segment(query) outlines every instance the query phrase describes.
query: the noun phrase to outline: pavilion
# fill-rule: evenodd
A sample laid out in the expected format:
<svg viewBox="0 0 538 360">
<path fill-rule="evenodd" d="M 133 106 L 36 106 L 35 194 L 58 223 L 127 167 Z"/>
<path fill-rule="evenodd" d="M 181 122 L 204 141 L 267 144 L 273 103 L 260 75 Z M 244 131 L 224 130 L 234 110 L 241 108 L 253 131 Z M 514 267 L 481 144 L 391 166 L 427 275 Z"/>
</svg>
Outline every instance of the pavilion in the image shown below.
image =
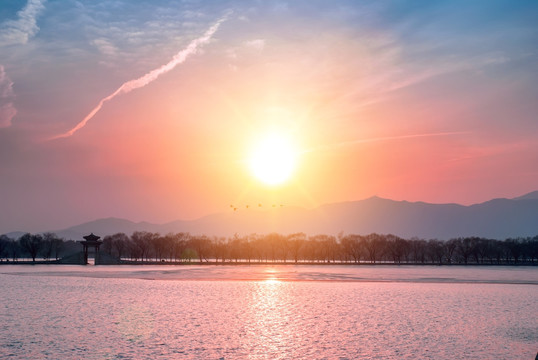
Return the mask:
<svg viewBox="0 0 538 360">
<path fill-rule="evenodd" d="M 99 249 L 100 245 L 104 242 L 100 240 L 100 236 L 97 236 L 92 233 L 91 234 L 83 237 L 86 240 L 80 242 L 83 246 L 83 250 L 84 260 L 83 264 L 88 264 L 88 249 L 92 246 L 95 250 L 95 265 L 99 265 Z"/>
</svg>

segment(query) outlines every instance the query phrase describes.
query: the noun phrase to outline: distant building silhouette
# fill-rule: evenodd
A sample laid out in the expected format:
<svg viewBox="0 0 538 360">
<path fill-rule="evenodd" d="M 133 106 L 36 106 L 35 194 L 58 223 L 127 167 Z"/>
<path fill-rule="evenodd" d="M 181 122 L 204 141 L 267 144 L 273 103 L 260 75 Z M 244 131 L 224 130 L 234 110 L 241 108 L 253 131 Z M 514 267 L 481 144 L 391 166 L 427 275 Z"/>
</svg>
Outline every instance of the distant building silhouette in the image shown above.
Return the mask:
<svg viewBox="0 0 538 360">
<path fill-rule="evenodd" d="M 86 241 L 80 241 L 80 242 L 83 246 L 83 255 L 84 253 L 83 263 L 84 265 L 88 264 L 88 249 L 92 246 L 95 250 L 95 265 L 99 265 L 99 256 L 100 258 L 99 248 L 103 241 L 101 241 L 99 236 L 97 236 L 92 233 L 91 234 L 83 237 Z"/>
</svg>

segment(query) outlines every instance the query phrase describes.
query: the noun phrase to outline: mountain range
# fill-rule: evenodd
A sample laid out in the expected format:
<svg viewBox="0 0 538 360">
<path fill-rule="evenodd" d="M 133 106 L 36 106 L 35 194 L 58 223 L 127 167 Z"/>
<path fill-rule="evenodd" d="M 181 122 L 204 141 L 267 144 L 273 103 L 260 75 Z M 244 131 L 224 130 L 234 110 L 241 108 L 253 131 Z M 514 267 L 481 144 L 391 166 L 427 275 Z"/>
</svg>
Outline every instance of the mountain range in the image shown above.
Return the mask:
<svg viewBox="0 0 538 360">
<path fill-rule="evenodd" d="M 420 202 L 397 201 L 375 197 L 357 201 L 327 204 L 314 209 L 280 206 L 264 210 L 259 208 L 245 208 L 207 216 L 191 221 L 179 220 L 163 224 L 154 224 L 146 222 L 134 222 L 125 219 L 113 218 L 100 219 L 53 232 L 66 239 L 80 240 L 83 236 L 92 232 L 103 237 L 120 231 L 129 235 L 136 231 L 147 231 L 165 234 L 171 232 L 186 232 L 211 236 L 220 236 L 245 235 L 253 233 L 263 234 L 274 232 L 285 234 L 303 232 L 308 235 L 323 234 L 336 235 L 342 232 L 348 234 L 390 233 L 405 238 L 417 237 L 427 239 L 435 238 L 443 240 L 463 236 L 476 236 L 497 239 L 504 239 L 512 237 L 538 236 L 538 191 L 511 199 L 496 199 L 468 206 L 456 204 L 435 204 Z M 17 237 L 22 233 L 9 233 L 9 237 Z"/>
</svg>

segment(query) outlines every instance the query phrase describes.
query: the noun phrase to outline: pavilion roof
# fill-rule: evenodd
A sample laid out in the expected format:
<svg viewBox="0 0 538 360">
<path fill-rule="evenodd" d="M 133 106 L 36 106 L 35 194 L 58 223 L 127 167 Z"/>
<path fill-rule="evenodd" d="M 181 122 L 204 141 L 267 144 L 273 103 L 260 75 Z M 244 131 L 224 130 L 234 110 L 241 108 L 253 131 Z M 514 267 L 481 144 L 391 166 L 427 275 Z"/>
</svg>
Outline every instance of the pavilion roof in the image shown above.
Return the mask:
<svg viewBox="0 0 538 360">
<path fill-rule="evenodd" d="M 97 236 L 93 234 L 93 231 L 91 234 L 83 237 L 86 241 L 98 241 L 100 238 L 100 236 Z"/>
</svg>

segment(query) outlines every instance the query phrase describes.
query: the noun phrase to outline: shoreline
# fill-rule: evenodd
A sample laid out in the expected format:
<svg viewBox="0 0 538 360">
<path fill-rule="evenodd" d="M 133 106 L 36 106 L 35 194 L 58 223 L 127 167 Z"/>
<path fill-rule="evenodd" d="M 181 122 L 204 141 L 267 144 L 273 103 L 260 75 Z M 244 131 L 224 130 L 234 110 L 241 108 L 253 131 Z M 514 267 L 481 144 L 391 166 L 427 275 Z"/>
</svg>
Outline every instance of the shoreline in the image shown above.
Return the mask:
<svg viewBox="0 0 538 360">
<path fill-rule="evenodd" d="M 526 266 L 531 267 L 538 266 L 538 262 L 500 263 L 470 263 L 466 264 L 462 263 L 440 263 L 404 262 L 400 263 L 388 262 L 378 262 L 374 263 L 368 262 L 362 262 L 358 263 L 352 262 L 288 262 L 273 261 L 263 262 L 233 261 L 225 262 L 205 261 L 201 262 L 197 261 L 186 262 L 176 261 L 137 261 L 123 260 L 119 263 L 111 264 L 77 264 L 63 263 L 58 260 L 52 261 L 0 261 L 0 266 L 5 265 L 63 265 L 98 266 L 131 266 L 129 265 L 142 266 L 146 265 L 153 266 L 159 265 L 166 266 L 224 266 L 274 266 L 278 265 L 287 266 L 325 266 L 329 267 L 336 266 L 400 266 L 404 267 L 409 266 L 430 266 L 439 267 L 446 266 L 450 267 L 454 266 L 469 267 L 489 267 L 496 266 L 503 267 L 516 266 L 514 267 Z"/>
</svg>

